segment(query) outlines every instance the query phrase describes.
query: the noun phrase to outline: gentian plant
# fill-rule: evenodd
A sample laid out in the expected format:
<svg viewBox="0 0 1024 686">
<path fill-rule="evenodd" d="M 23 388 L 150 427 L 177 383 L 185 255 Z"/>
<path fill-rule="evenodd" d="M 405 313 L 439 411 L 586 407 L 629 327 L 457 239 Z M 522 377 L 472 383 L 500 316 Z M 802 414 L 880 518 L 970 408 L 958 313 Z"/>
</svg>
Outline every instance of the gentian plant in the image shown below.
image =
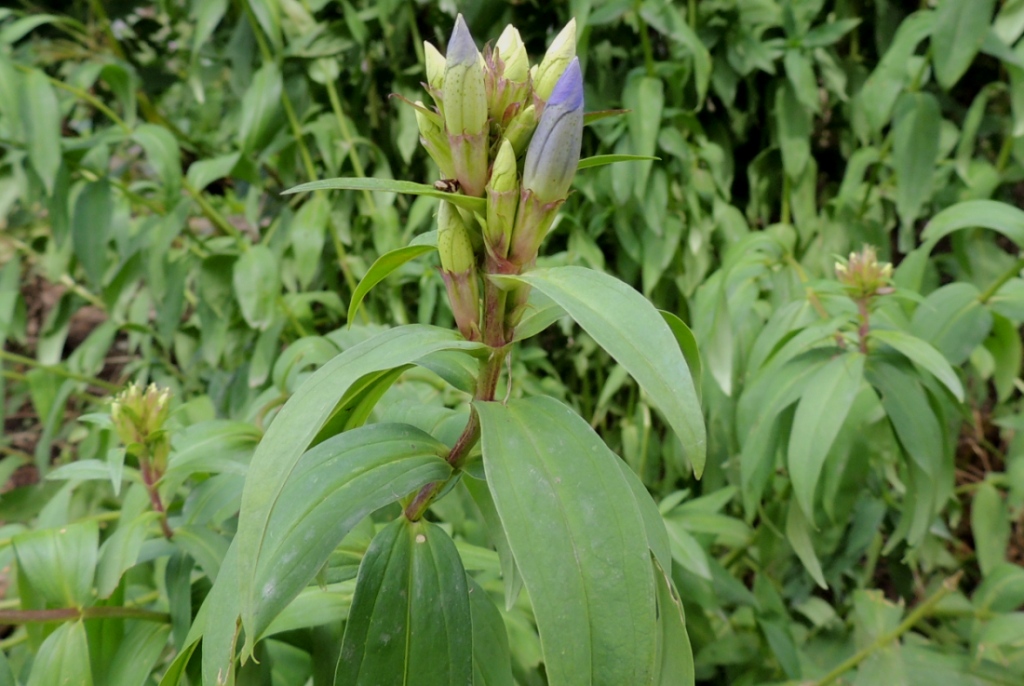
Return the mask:
<svg viewBox="0 0 1024 686">
<path fill-rule="evenodd" d="M 540 63 L 530 68 L 523 41 L 513 26 L 481 54 L 460 15 L 445 54 L 426 43 L 426 88 L 433 105 L 414 102 L 422 142 L 442 176 L 433 185 L 363 178 L 320 181 L 294 188 L 293 192 L 327 189 L 386 190 L 437 197 L 437 230 L 378 260 L 365 275 L 350 304 L 350 319 L 368 290 L 407 260 L 436 251 L 458 331 L 423 325 L 394 327 L 339 354 L 304 382 L 271 420 L 246 476 L 237 534 L 192 634 L 203 634 L 204 673 L 212 683 L 231 682 L 238 648 L 242 664 L 259 656 L 259 641 L 295 598 L 323 573 L 336 549 L 357 525 L 373 522 L 373 539 L 359 564 L 354 594 L 337 661 L 335 684 L 512 684 L 508 644 L 499 605 L 468 570 L 455 540 L 431 518 L 430 509 L 452 493 L 468 494 L 482 513 L 501 565 L 505 610 L 528 600 L 539 634 L 549 684 L 685 684 L 693 681 L 693 665 L 680 601 L 672 586 L 670 542 L 658 511 L 639 479 L 571 407 L 550 397 L 523 397 L 504 370 L 515 345 L 568 315 L 632 375 L 682 444 L 679 467 L 701 475 L 705 456 L 705 429 L 685 350 L 695 350 L 690 332 L 677 317 L 657 310 L 634 289 L 603 273 L 574 266 L 538 267 L 538 252 L 569 194 L 576 170 L 631 158 L 621 155 L 580 159 L 585 122 L 582 68 L 575 54 L 575 23 L 563 28 Z M 424 366 L 467 394 L 454 432 L 438 426 L 428 413 L 401 423 L 368 423 L 375 403 L 404 370 Z M 464 370 L 471 370 L 475 382 L 463 384 Z"/>
</svg>

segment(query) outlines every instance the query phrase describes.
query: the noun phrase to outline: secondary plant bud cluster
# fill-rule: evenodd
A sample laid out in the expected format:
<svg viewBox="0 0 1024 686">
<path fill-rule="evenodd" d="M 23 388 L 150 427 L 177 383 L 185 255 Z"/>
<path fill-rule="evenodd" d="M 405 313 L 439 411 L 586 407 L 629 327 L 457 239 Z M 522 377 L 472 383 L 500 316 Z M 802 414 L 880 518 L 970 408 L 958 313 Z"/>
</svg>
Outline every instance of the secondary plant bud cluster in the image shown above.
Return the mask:
<svg viewBox="0 0 1024 686">
<path fill-rule="evenodd" d="M 836 277 L 854 300 L 866 300 L 878 295 L 884 295 L 893 291 L 890 285 L 893 270 L 892 263 L 879 263 L 875 247 L 865 245 L 860 252 L 853 252 L 845 262 L 839 260 L 835 266 Z"/>
<path fill-rule="evenodd" d="M 115 397 L 111 407 L 111 416 L 116 432 L 129 453 L 146 463 L 143 467 L 151 467 L 159 474 L 164 471 L 170 449 L 170 441 L 167 433 L 163 428 L 169 412 L 170 392 L 166 389 L 160 390 L 154 383 L 143 389 L 134 383 Z"/>
<path fill-rule="evenodd" d="M 486 212 L 471 212 L 442 201 L 438 216 L 438 243 L 444 280 L 460 332 L 468 338 L 502 346 L 521 314 L 526 292 L 516 292 L 508 302 L 483 302 L 479 281 L 488 274 L 516 274 L 534 265 L 539 248 L 569 190 L 580 160 L 584 112 L 582 72 L 576 54 L 576 21 L 570 21 L 556 37 L 540 63 L 531 66 L 522 38 L 514 27 L 508 25 L 493 46 L 478 49 L 462 16 L 458 17 L 445 54 L 425 42 L 426 86 L 434 106 L 415 102 L 420 139 L 446 181 L 456 181 L 459 194 L 486 199 Z M 502 323 L 489 338 L 484 332 L 484 320 L 498 318 Z"/>
</svg>

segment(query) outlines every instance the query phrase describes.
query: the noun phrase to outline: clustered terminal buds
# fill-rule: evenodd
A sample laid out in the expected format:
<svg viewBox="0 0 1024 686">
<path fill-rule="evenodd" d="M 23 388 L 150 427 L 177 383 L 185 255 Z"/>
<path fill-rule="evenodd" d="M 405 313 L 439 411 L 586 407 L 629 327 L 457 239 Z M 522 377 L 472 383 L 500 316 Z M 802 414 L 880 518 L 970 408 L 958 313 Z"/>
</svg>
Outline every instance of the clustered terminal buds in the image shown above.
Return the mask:
<svg viewBox="0 0 1024 686">
<path fill-rule="evenodd" d="M 154 383 L 144 389 L 134 383 L 115 397 L 111 407 L 111 416 L 116 432 L 128 451 L 148 463 L 158 473 L 162 473 L 165 467 L 170 448 L 168 436 L 163 427 L 169 412 L 170 392 L 166 389 L 160 390 Z"/>
<path fill-rule="evenodd" d="M 865 245 L 860 252 L 853 252 L 845 262 L 839 260 L 835 266 L 836 277 L 854 300 L 868 300 L 877 295 L 884 295 L 892 292 L 891 283 L 893 268 L 891 263 L 879 263 L 875 247 Z"/>
<path fill-rule="evenodd" d="M 486 212 L 469 212 L 442 200 L 438 215 L 438 243 L 442 272 L 458 328 L 465 337 L 499 347 L 510 341 L 529 292 L 522 286 L 497 296 L 487 274 L 518 274 L 535 264 L 537 252 L 571 186 L 580 158 L 583 123 L 583 75 L 576 54 L 576 21 L 570 21 L 555 38 L 540 63 L 531 67 L 520 33 L 508 25 L 494 45 L 479 51 L 462 16 L 458 15 L 446 54 L 425 42 L 426 86 L 435 107 L 414 103 L 422 142 L 444 179 L 456 182 L 459 194 L 486 199 Z M 500 320 L 500 325 L 487 327 L 484 321 Z M 485 293 L 481 299 L 481 278 Z"/>
</svg>

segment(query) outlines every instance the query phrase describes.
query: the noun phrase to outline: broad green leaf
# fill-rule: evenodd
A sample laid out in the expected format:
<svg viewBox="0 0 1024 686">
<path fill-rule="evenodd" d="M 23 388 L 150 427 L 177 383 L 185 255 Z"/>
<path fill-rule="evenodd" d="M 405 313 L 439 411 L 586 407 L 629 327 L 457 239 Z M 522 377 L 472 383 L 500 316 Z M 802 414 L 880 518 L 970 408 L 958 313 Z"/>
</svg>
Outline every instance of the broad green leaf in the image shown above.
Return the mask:
<svg viewBox="0 0 1024 686">
<path fill-rule="evenodd" d="M 163 187 L 164 195 L 169 207 L 176 203 L 180 194 L 181 182 L 181 156 L 177 141 L 172 133 L 166 128 L 152 124 L 142 124 L 136 128 L 133 137 L 144 149 L 148 162 L 155 170 Z"/>
<path fill-rule="evenodd" d="M 272 62 L 264 64 L 253 76 L 249 87 L 242 99 L 241 108 L 241 118 L 238 124 L 237 142 L 243 153 L 260 152 L 277 132 L 276 122 L 280 119 L 281 103 L 283 89 L 282 78 L 279 68 Z"/>
<path fill-rule="evenodd" d="M 277 300 L 280 290 L 279 262 L 273 252 L 266 245 L 256 245 L 247 250 L 236 262 L 233 269 L 232 283 L 239 306 L 248 325 L 255 329 L 263 330 L 270 326 L 276 316 Z"/>
<path fill-rule="evenodd" d="M 98 528 L 95 520 L 65 526 L 59 529 L 44 529 L 27 532 L 14 537 L 12 542 L 18 565 L 19 577 L 27 581 L 49 607 L 83 607 L 91 605 L 95 599 L 92 593 L 94 574 L 97 560 Z"/>
<path fill-rule="evenodd" d="M 492 542 L 498 554 L 504 588 L 505 604 L 506 610 L 511 610 L 519 596 L 522 586 L 522 577 L 520 573 L 489 489 L 484 481 L 467 476 L 460 481 L 472 498 L 480 512 Z"/>
<path fill-rule="evenodd" d="M 44 73 L 36 69 L 32 69 L 23 77 L 20 101 L 21 117 L 29 159 L 48 193 L 53 193 L 57 175 L 61 162 L 61 114 L 59 102 L 52 86 Z"/>
<path fill-rule="evenodd" d="M 999 491 L 990 481 L 986 480 L 979 485 L 972 501 L 971 514 L 971 526 L 978 563 L 983 576 L 989 576 L 998 565 L 1005 561 L 1007 548 L 1011 534 L 1011 517 Z"/>
<path fill-rule="evenodd" d="M 100 549 L 96 578 L 97 591 L 100 598 L 109 598 L 119 584 L 123 573 L 135 565 L 147 536 L 148 527 L 158 519 L 157 512 L 147 511 L 127 522 L 121 522 L 113 535 L 108 538 Z"/>
<path fill-rule="evenodd" d="M 264 632 L 265 637 L 285 632 L 344 621 L 348 616 L 351 606 L 355 585 L 354 578 L 343 582 L 324 587 L 310 586 L 302 590 L 271 623 Z"/>
<path fill-rule="evenodd" d="M 550 298 L 569 314 L 593 339 L 630 372 L 678 436 L 697 477 L 703 472 L 706 453 L 703 417 L 689 368 L 672 331 L 649 301 L 626 284 L 608 275 L 581 267 L 567 266 L 532 270 L 520 276 L 501 278 L 526 283 Z M 642 337 L 637 337 L 637 332 L 644 332 Z"/>
<path fill-rule="evenodd" d="M 480 350 L 482 345 L 465 341 L 456 332 L 429 326 L 411 325 L 388 330 L 338 355 L 316 372 L 299 387 L 274 419 L 253 455 L 243 495 L 237 533 L 234 542 L 245 573 L 240 575 L 238 593 L 240 597 L 252 598 L 254 586 L 254 561 L 259 558 L 265 532 L 272 513 L 288 480 L 310 443 L 333 412 L 338 400 L 365 375 L 394 369 L 438 350 Z M 253 627 L 251 614 L 245 618 L 246 627 Z M 256 635 L 250 628 L 248 636 Z"/>
<path fill-rule="evenodd" d="M 661 159 L 657 157 L 644 155 L 618 154 L 607 154 L 593 156 L 581 159 L 577 167 L 577 171 L 598 167 L 621 162 L 640 161 L 656 161 Z"/>
<path fill-rule="evenodd" d="M 451 468 L 445 460 L 448 448 L 419 429 L 405 424 L 377 424 L 342 433 L 325 441 L 303 455 L 287 479 L 271 511 L 258 556 L 246 565 L 253 568 L 251 593 L 241 602 L 248 629 L 259 636 L 274 618 L 314 577 L 350 530 L 369 514 L 430 482 L 443 480 L 451 474 Z"/>
<path fill-rule="evenodd" d="M 699 349 L 696 338 L 691 330 L 682 319 L 670 312 L 658 310 L 674 335 L 691 373 L 698 401 L 701 401 L 702 365 Z"/>
<path fill-rule="evenodd" d="M 348 320 L 350 327 L 353 322 L 358 309 L 366 295 L 378 284 L 400 267 L 412 259 L 436 250 L 436 246 L 422 245 L 411 245 L 385 253 L 377 258 L 360 282 L 352 295 L 348 311 Z"/>
<path fill-rule="evenodd" d="M 666 518 L 664 522 L 664 527 L 668 532 L 672 560 L 691 573 L 708 581 L 712 579 L 711 572 L 706 553 L 697 540 L 689 533 L 681 522 L 672 518 Z"/>
<path fill-rule="evenodd" d="M 691 646 L 687 630 L 683 606 L 667 572 L 658 564 L 657 560 L 652 560 L 658 600 L 659 636 L 658 645 L 657 676 L 652 683 L 658 686 L 692 686 L 695 681 L 695 671 Z"/>
<path fill-rule="evenodd" d="M 632 148 L 638 155 L 648 159 L 637 166 L 634 173 L 634 191 L 637 198 L 645 198 L 647 183 L 653 164 L 651 160 L 656 148 L 658 134 L 660 130 L 664 100 L 664 83 L 661 79 L 648 76 L 639 76 L 628 81 L 623 94 L 623 103 L 629 111 L 626 116 Z"/>
<path fill-rule="evenodd" d="M 995 0 L 972 0 L 968 3 L 961 0 L 939 0 L 935 13 L 935 24 L 931 39 L 931 58 L 935 68 L 936 79 L 943 89 L 950 90 L 960 79 L 972 63 L 987 34 L 995 6 Z"/>
<path fill-rule="evenodd" d="M 509 642 L 504 621 L 501 614 L 484 589 L 469 576 L 468 583 L 473 632 L 473 686 L 513 686 L 515 682 L 512 675 Z"/>
<path fill-rule="evenodd" d="M 972 200 L 953 205 L 936 214 L 929 222 L 922 234 L 922 239 L 926 241 L 929 251 L 936 243 L 949 234 L 961 229 L 979 227 L 996 231 L 1012 241 L 1024 251 L 1024 210 L 1006 203 L 989 200 Z"/>
<path fill-rule="evenodd" d="M 795 88 L 789 81 L 781 83 L 776 93 L 775 112 L 778 135 L 778 144 L 781 151 L 785 173 L 792 179 L 798 179 L 803 172 L 810 158 L 810 136 L 812 132 L 812 122 L 810 113 L 801 102 Z"/>
<path fill-rule="evenodd" d="M 113 216 L 113 199 L 109 183 L 104 179 L 86 185 L 76 200 L 72 224 L 72 241 L 75 254 L 93 287 L 99 289 L 107 265 L 107 251 L 110 228 Z"/>
<path fill-rule="evenodd" d="M 784 58 L 784 65 L 787 77 L 798 101 L 808 112 L 817 113 L 820 107 L 820 99 L 817 81 L 810 58 L 800 49 L 792 48 L 786 51 Z"/>
<path fill-rule="evenodd" d="M 567 407 L 549 397 L 510 401 L 508 405 L 478 402 L 486 479 L 531 599 L 543 647 L 546 675 L 551 686 L 570 684 L 644 684 L 653 679 L 657 647 L 655 593 L 644 522 L 615 456 L 584 420 Z"/>
<path fill-rule="evenodd" d="M 138 621 L 127 625 L 124 636 L 103 683 L 109 686 L 139 686 L 150 683 L 149 676 L 167 645 L 170 629 L 167 625 L 151 622 Z"/>
<path fill-rule="evenodd" d="M 1024 602 L 1024 567 L 1009 563 L 1004 563 L 995 566 L 983 580 L 974 593 L 972 599 L 974 606 L 981 611 L 1008 612 L 1018 609 Z"/>
<path fill-rule="evenodd" d="M 241 157 L 240 153 L 236 152 L 209 159 L 196 161 L 189 166 L 186 178 L 192 189 L 201 192 L 214 181 L 228 176 L 238 163 Z"/>
<path fill-rule="evenodd" d="M 942 425 L 930 407 L 927 394 L 918 379 L 896 366 L 869 359 L 867 380 L 880 392 L 882 405 L 900 443 L 909 457 L 927 474 L 936 475 L 944 458 Z"/>
<path fill-rule="evenodd" d="M 326 195 L 316 194 L 304 203 L 297 213 L 291 224 L 289 235 L 292 250 L 295 257 L 298 280 L 304 287 L 308 287 L 315 277 L 322 255 L 326 234 L 330 220 L 330 204 Z"/>
<path fill-rule="evenodd" d="M 356 686 L 385 684 L 399 686 L 465 686 L 473 682 L 473 641 L 471 611 L 466 578 L 458 553 L 450 537 L 436 525 L 425 521 L 413 522 L 400 518 L 387 526 L 374 538 L 361 563 L 354 598 L 346 626 L 335 683 Z"/>
<path fill-rule="evenodd" d="M 827 47 L 835 43 L 861 23 L 861 18 L 841 19 L 818 25 L 808 31 L 800 40 L 801 45 L 810 48 L 816 48 Z"/>
<path fill-rule="evenodd" d="M 897 177 L 896 198 L 897 213 L 905 226 L 909 226 L 918 217 L 925 202 L 931 195 L 932 178 L 939 147 L 942 120 L 938 102 L 932 94 L 916 93 L 907 96 L 908 102 L 893 129 L 893 166 Z"/>
<path fill-rule="evenodd" d="M 997 396 L 1000 401 L 1004 401 L 1008 399 L 1016 388 L 1016 381 L 1021 377 L 1021 368 L 1024 357 L 1024 347 L 1017 326 L 1005 317 L 993 311 L 993 323 L 992 332 L 985 344 L 987 349 L 991 352 L 994 363 L 994 367 L 992 380 L 997 391 Z"/>
<path fill-rule="evenodd" d="M 47 637 L 38 651 L 26 686 L 53 686 L 67 684 L 78 686 L 93 686 L 89 650 L 84 621 L 65 622 Z"/>
<path fill-rule="evenodd" d="M 992 314 L 979 302 L 979 290 L 969 282 L 955 282 L 944 286 L 932 292 L 916 309 L 911 324 L 911 334 L 931 344 L 954 366 L 959 365 L 966 361 L 977 346 L 987 338 L 992 326 Z"/>
<path fill-rule="evenodd" d="M 336 178 L 305 183 L 285 191 L 284 194 L 290 194 L 322 190 L 359 190 L 392 192 L 426 196 L 445 200 L 457 206 L 474 212 L 483 213 L 486 209 L 486 199 L 441 191 L 430 185 L 391 179 L 369 178 L 357 177 L 355 178 Z"/>
<path fill-rule="evenodd" d="M 620 459 L 617 463 L 624 478 L 632 491 L 644 524 L 648 545 L 655 559 L 663 568 L 671 569 L 672 556 L 670 540 L 665 521 L 662 517 L 657 505 L 654 501 L 638 475 L 633 471 L 625 461 Z"/>
<path fill-rule="evenodd" d="M 241 626 L 238 621 L 241 600 L 239 581 L 247 576 L 239 572 L 237 536 L 227 551 L 213 586 L 199 610 L 185 640 L 185 645 L 190 646 L 202 637 L 202 683 L 217 686 L 234 683 L 236 644 Z"/>
<path fill-rule="evenodd" d="M 804 567 L 820 588 L 825 589 L 829 588 L 824 578 L 822 569 L 813 545 L 811 526 L 797 502 L 794 500 L 789 503 L 786 525 L 786 536 Z"/>
<path fill-rule="evenodd" d="M 856 352 L 839 355 L 817 371 L 811 379 L 797 407 L 791 431 L 788 452 L 788 466 L 794 494 L 809 521 L 813 522 L 813 507 L 815 491 L 824 461 L 850 409 L 862 381 L 865 356 Z"/>
<path fill-rule="evenodd" d="M 899 330 L 879 329 L 872 329 L 870 333 L 870 339 L 881 342 L 890 346 L 903 355 L 935 376 L 962 403 L 964 399 L 964 392 L 961 382 L 950 364 L 932 345 L 919 338 Z"/>
</svg>

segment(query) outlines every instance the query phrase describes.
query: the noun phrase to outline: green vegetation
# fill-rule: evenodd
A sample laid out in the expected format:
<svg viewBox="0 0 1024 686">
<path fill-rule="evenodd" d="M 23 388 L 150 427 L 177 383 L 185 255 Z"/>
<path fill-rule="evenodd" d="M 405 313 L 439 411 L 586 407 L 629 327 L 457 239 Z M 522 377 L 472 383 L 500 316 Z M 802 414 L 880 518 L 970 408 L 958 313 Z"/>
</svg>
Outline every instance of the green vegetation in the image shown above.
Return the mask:
<svg viewBox="0 0 1024 686">
<path fill-rule="evenodd" d="M 1024 345 L 1024 0 L 572 0 L 561 2 L 390 0 L 22 0 L 0 10 L 0 485 L 0 686 L 395 683 L 508 685 L 759 684 L 1013 685 L 1024 682 Z M 437 115 L 439 89 L 466 91 L 475 63 L 447 79 L 425 40 L 445 53 L 460 10 L 477 44 L 520 46 L 504 29 L 515 25 L 531 65 L 555 42 L 562 74 L 572 54 L 555 36 L 573 18 L 586 103 L 580 167 L 534 264 L 534 234 L 517 244 L 508 205 L 488 207 L 491 190 L 514 199 L 522 186 L 560 201 L 562 159 L 527 162 L 529 133 L 512 133 L 529 89 L 507 94 L 520 109 Z M 459 186 L 437 185 L 447 143 L 466 156 Z M 537 112 L 558 79 L 537 70 Z M 481 149 L 449 143 L 453 132 L 485 141 Z"/>
</svg>

